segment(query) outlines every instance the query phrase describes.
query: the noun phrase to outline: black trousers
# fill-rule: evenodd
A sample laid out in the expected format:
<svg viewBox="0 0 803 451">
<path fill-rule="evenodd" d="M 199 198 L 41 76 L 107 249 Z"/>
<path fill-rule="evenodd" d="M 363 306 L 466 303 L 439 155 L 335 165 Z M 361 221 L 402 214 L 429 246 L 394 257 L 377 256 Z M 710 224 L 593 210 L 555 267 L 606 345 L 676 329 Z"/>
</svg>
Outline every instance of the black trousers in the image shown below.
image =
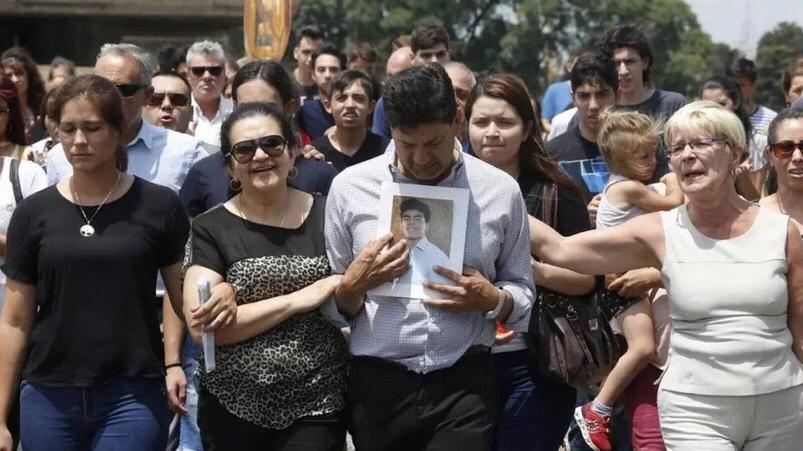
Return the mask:
<svg viewBox="0 0 803 451">
<path fill-rule="evenodd" d="M 207 451 L 344 451 L 347 420 L 346 413 L 341 411 L 325 415 L 299 418 L 287 428 L 279 430 L 266 428 L 253 424 L 234 415 L 225 409 L 219 402 L 216 397 L 201 387 L 199 393 L 199 403 L 198 422 L 203 448 Z"/>
<path fill-rule="evenodd" d="M 490 353 L 486 351 L 467 354 L 451 367 L 424 374 L 415 373 L 398 364 L 370 357 L 354 357 L 351 362 L 349 378 L 350 431 L 358 451 L 413 451 L 420 450 L 443 451 L 486 451 L 492 449 L 495 419 L 497 412 L 497 397 L 494 368 Z"/>
</svg>

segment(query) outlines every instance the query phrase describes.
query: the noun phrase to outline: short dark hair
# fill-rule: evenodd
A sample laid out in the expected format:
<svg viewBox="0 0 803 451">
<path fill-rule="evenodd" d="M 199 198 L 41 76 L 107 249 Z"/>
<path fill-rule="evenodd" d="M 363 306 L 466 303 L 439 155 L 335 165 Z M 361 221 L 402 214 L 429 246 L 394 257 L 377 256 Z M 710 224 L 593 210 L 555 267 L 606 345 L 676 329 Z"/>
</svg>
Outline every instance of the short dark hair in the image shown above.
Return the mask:
<svg viewBox="0 0 803 451">
<path fill-rule="evenodd" d="M 288 73 L 279 63 L 269 60 L 256 60 L 248 63 L 241 67 L 236 73 L 232 81 L 232 99 L 237 103 L 237 89 L 243 84 L 254 79 L 258 79 L 263 81 L 277 91 L 280 97 L 284 107 L 289 102 L 294 99 L 299 103 L 299 95 L 293 81 Z"/>
<path fill-rule="evenodd" d="M 53 72 L 56 67 L 63 66 L 67 67 L 68 71 L 71 76 L 75 76 L 75 63 L 68 59 L 61 56 L 57 56 L 53 58 L 50 64 L 48 78 L 49 82 L 53 80 Z"/>
<path fill-rule="evenodd" d="M 160 70 L 152 74 L 151 83 L 155 77 L 160 76 L 167 76 L 177 78 L 181 80 L 187 87 L 191 91 L 192 89 L 188 81 L 185 77 L 178 73 L 172 70 Z"/>
<path fill-rule="evenodd" d="M 297 46 L 303 38 L 307 38 L 311 40 L 320 40 L 324 38 L 324 34 L 322 30 L 318 26 L 314 25 L 308 25 L 300 28 L 297 42 Z"/>
<path fill-rule="evenodd" d="M 423 124 L 438 123 L 453 124 L 456 116 L 456 103 L 452 84 L 444 68 L 440 64 L 431 63 L 424 65 L 411 67 L 388 79 L 384 88 L 384 111 L 389 124 L 393 128 L 412 128 Z"/>
<path fill-rule="evenodd" d="M 375 63 L 377 59 L 377 52 L 371 44 L 367 42 L 359 42 L 351 45 L 347 57 L 348 62 L 352 62 L 358 59 L 361 59 L 373 63 Z"/>
<path fill-rule="evenodd" d="M 449 35 L 445 28 L 437 25 L 421 25 L 416 27 L 411 36 L 411 49 L 414 54 L 421 50 L 429 49 L 439 44 L 443 43 L 448 51 L 449 45 Z"/>
<path fill-rule="evenodd" d="M 608 31 L 601 39 L 598 45 L 602 53 L 607 57 L 612 59 L 616 49 L 627 47 L 634 48 L 639 54 L 641 59 L 648 62 L 647 68 L 643 72 L 642 77 L 645 83 L 650 81 L 650 71 L 653 65 L 654 59 L 652 51 L 647 37 L 638 27 L 629 25 L 620 26 Z"/>
<path fill-rule="evenodd" d="M 573 92 L 584 84 L 597 85 L 605 85 L 609 87 L 616 93 L 618 89 L 618 75 L 613 61 L 608 57 L 599 53 L 585 53 L 578 58 L 570 73 L 570 83 Z"/>
<path fill-rule="evenodd" d="M 727 67 L 725 75 L 731 78 L 745 78 L 753 82 L 755 82 L 757 78 L 757 70 L 754 61 L 746 58 L 737 58 Z"/>
<path fill-rule="evenodd" d="M 230 115 L 226 119 L 221 126 L 221 133 L 220 137 L 222 154 L 228 159 L 233 144 L 230 139 L 230 133 L 233 126 L 238 122 L 242 120 L 257 116 L 263 116 L 275 119 L 279 124 L 282 132 L 282 136 L 290 148 L 298 146 L 298 141 L 290 121 L 275 104 L 260 102 L 249 102 L 237 105 Z"/>
<path fill-rule="evenodd" d="M 318 57 L 322 55 L 331 55 L 336 57 L 339 61 L 341 70 L 346 69 L 346 58 L 344 54 L 331 43 L 324 43 L 320 48 L 312 53 L 311 58 L 311 66 L 314 70 Z"/>
<path fill-rule="evenodd" d="M 780 111 L 777 115 L 770 123 L 768 129 L 768 143 L 771 145 L 777 143 L 777 134 L 779 126 L 785 121 L 790 120 L 803 119 L 803 107 L 797 106 L 791 106 L 793 107 L 786 108 Z"/>
<path fill-rule="evenodd" d="M 429 222 L 431 215 L 431 211 L 428 205 L 422 201 L 416 198 L 408 198 L 401 202 L 400 207 L 400 213 L 403 215 L 406 211 L 410 210 L 414 210 L 419 211 L 424 215 L 425 222 Z"/>
<path fill-rule="evenodd" d="M 331 100 L 334 93 L 339 91 L 341 92 L 355 83 L 360 83 L 369 99 L 373 99 L 373 83 L 370 77 L 360 70 L 346 70 L 337 75 L 331 83 L 326 97 Z"/>
<path fill-rule="evenodd" d="M 798 76 L 803 76 L 803 58 L 797 60 L 788 66 L 787 67 L 782 74 L 781 81 L 782 81 L 783 91 L 784 97 L 788 93 L 791 88 L 791 84 L 793 79 Z"/>
</svg>

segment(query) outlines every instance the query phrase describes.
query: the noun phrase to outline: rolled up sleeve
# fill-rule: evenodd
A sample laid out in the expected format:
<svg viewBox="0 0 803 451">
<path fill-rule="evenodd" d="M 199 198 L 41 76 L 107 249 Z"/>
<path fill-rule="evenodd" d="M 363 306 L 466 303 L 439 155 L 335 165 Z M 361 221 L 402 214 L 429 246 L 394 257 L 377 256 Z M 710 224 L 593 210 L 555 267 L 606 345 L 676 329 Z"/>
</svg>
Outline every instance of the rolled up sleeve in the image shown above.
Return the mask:
<svg viewBox="0 0 803 451">
<path fill-rule="evenodd" d="M 527 333 L 532 306 L 534 301 L 534 286 L 530 261 L 530 254 L 529 229 L 525 205 L 521 196 L 516 196 L 512 199 L 510 222 L 506 229 L 502 247 L 496 261 L 496 279 L 493 283 L 497 288 L 507 290 L 513 297 L 513 310 L 504 324 L 507 329 Z"/>
</svg>

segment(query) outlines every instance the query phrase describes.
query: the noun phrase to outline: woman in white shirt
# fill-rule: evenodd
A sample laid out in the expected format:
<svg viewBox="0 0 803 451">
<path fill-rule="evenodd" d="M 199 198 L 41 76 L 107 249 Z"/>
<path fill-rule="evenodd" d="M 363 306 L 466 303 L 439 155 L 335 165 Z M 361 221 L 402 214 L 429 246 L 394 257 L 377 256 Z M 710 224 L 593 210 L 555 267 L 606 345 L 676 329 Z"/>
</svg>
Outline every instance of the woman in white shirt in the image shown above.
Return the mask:
<svg viewBox="0 0 803 451">
<path fill-rule="evenodd" d="M 660 267 L 669 298 L 672 327 L 670 362 L 662 380 L 658 400 L 661 427 L 667 450 L 798 450 L 803 440 L 803 248 L 798 228 L 788 216 L 748 202 L 736 193 L 733 180 L 747 141 L 742 124 L 733 113 L 712 102 L 700 101 L 682 107 L 665 125 L 666 151 L 688 203 L 670 211 L 643 215 L 617 227 L 562 238 L 544 224 L 531 219 L 535 253 L 551 263 L 589 274 L 626 271 L 638 267 Z"/>
</svg>

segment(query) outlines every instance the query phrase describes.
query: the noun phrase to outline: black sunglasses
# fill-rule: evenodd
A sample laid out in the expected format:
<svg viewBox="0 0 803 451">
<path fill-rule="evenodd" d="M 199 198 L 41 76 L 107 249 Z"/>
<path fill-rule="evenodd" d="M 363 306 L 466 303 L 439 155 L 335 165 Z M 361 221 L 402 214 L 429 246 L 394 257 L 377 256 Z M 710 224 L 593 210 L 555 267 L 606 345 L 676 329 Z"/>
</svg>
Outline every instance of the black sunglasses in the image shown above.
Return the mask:
<svg viewBox="0 0 803 451">
<path fill-rule="evenodd" d="M 223 66 L 198 66 L 190 68 L 190 70 L 194 76 L 199 77 L 203 76 L 205 72 L 209 72 L 213 77 L 217 77 L 221 75 L 223 71 Z"/>
<path fill-rule="evenodd" d="M 123 97 L 130 97 L 137 93 L 140 90 L 146 87 L 146 85 L 132 84 L 115 84 L 118 90 Z"/>
<path fill-rule="evenodd" d="M 175 107 L 181 107 L 189 105 L 190 100 L 189 96 L 179 93 L 169 93 L 165 92 L 157 93 L 155 91 L 152 95 L 148 104 L 153 107 L 160 107 L 166 97 L 169 99 L 171 105 Z"/>
<path fill-rule="evenodd" d="M 803 153 L 803 140 L 796 142 L 790 140 L 786 140 L 775 143 L 769 146 L 776 158 L 784 159 L 791 157 L 794 153 L 796 149 L 800 149 Z"/>
<path fill-rule="evenodd" d="M 271 135 L 258 138 L 239 142 L 233 145 L 230 152 L 231 156 L 238 162 L 242 164 L 250 162 L 253 158 L 258 148 L 262 149 L 267 155 L 273 158 L 279 157 L 286 149 L 287 142 L 282 136 L 276 135 Z"/>
</svg>

